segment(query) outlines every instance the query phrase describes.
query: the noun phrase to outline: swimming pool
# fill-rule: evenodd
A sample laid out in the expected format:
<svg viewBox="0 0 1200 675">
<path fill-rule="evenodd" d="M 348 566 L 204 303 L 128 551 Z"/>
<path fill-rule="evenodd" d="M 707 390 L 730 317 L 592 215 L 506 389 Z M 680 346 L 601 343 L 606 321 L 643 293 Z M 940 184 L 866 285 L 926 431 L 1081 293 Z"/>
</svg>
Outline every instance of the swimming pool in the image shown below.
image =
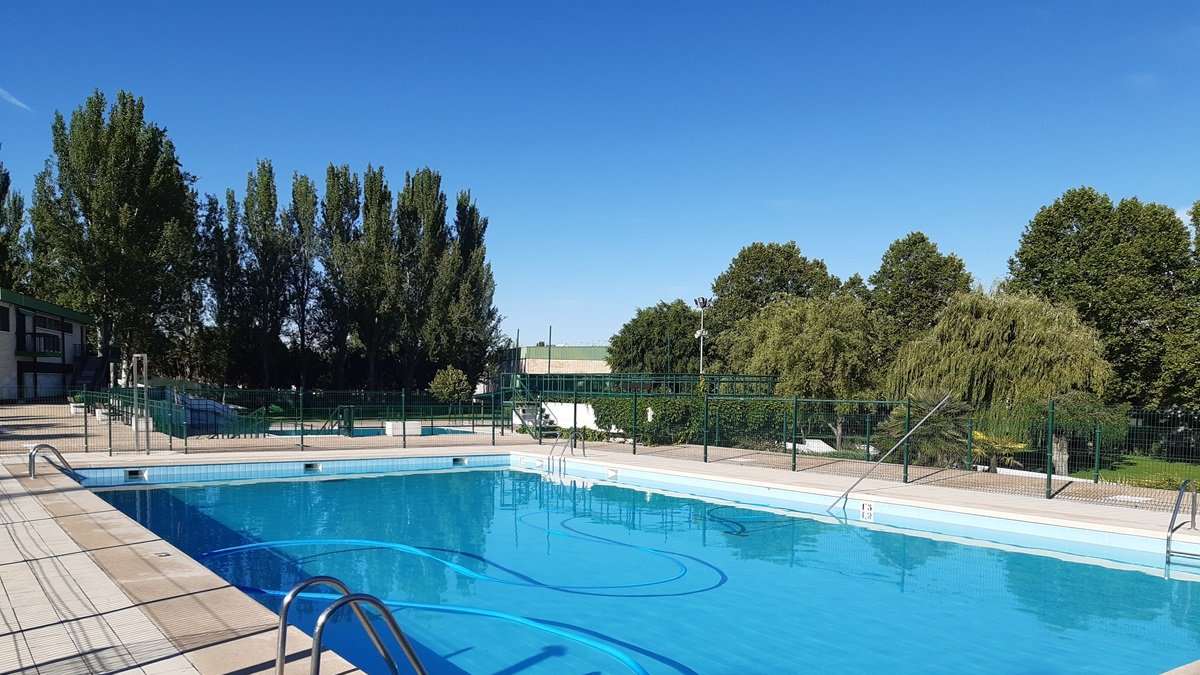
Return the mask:
<svg viewBox="0 0 1200 675">
<path fill-rule="evenodd" d="M 329 574 L 394 603 L 398 619 L 433 672 L 623 673 L 868 672 L 1156 672 L 1190 662 L 1200 653 L 1200 617 L 1187 609 L 1200 603 L 1200 585 L 1125 570 L 896 532 L 881 531 L 663 494 L 512 470 L 469 470 L 330 479 L 184 486 L 99 492 L 106 499 L 274 610 L 285 590 L 309 575 Z M 371 673 L 384 667 L 348 613 L 329 635 L 329 645 Z M 308 632 L 326 599 L 316 596 L 296 604 L 296 623 Z"/>
<path fill-rule="evenodd" d="M 471 434 L 476 432 L 468 429 L 460 429 L 449 427 L 421 427 L 419 436 L 463 434 Z M 352 431 L 352 437 L 368 437 L 385 435 L 385 429 L 381 427 L 355 427 Z M 310 429 L 305 431 L 305 436 L 335 436 L 346 435 L 339 429 Z M 269 432 L 273 436 L 301 436 L 300 429 L 277 429 Z"/>
</svg>

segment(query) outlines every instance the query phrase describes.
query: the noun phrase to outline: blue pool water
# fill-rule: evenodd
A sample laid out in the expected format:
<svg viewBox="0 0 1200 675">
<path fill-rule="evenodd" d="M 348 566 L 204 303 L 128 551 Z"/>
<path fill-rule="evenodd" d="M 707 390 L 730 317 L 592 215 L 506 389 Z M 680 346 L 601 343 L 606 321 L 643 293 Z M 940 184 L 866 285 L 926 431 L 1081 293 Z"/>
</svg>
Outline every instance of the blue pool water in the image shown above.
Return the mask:
<svg viewBox="0 0 1200 675">
<path fill-rule="evenodd" d="M 468 434 L 475 433 L 470 430 L 458 429 L 446 427 L 421 427 L 420 436 L 459 434 Z M 384 435 L 386 429 L 379 427 L 355 427 L 352 431 L 352 437 L 367 437 Z M 332 435 L 342 435 L 341 430 L 319 429 L 305 430 L 305 436 Z M 299 436 L 301 432 L 297 429 L 279 429 L 269 432 L 275 436 Z"/>
<path fill-rule="evenodd" d="M 352 430 L 352 437 L 367 437 L 384 435 L 384 428 L 361 427 L 357 427 Z M 309 436 L 331 436 L 344 435 L 342 431 L 337 429 L 309 429 L 305 431 L 304 435 Z M 277 429 L 269 431 L 272 436 L 301 436 L 300 429 Z"/>
<path fill-rule="evenodd" d="M 1159 672 L 1200 658 L 1200 584 L 1035 555 L 967 545 L 609 486 L 549 482 L 541 475 L 503 469 L 106 491 L 99 495 L 275 610 L 281 593 L 308 576 L 327 573 L 389 601 L 432 673 L 673 673 L 903 672 L 1136 673 Z M 348 612 L 328 635 L 330 646 L 371 673 L 386 671 Z M 329 598 L 316 594 L 296 604 L 296 623 L 308 632 Z"/>
</svg>

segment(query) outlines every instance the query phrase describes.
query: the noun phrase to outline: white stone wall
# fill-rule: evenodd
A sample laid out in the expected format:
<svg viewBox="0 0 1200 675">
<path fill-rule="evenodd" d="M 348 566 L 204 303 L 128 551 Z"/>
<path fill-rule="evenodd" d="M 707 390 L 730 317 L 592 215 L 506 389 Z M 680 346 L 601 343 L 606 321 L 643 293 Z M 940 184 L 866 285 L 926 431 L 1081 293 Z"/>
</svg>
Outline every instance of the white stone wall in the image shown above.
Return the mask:
<svg viewBox="0 0 1200 675">
<path fill-rule="evenodd" d="M 15 352 L 16 348 L 16 317 L 11 305 L 0 303 L 0 311 L 5 311 L 9 313 L 9 331 L 0 331 L 0 399 L 15 397 L 17 385 Z"/>
<path fill-rule="evenodd" d="M 573 412 L 573 404 L 569 402 L 546 402 L 544 406 L 554 419 L 559 427 L 566 428 L 572 427 L 572 421 L 576 421 L 575 427 L 598 429 L 594 411 L 591 404 L 579 403 Z"/>
</svg>

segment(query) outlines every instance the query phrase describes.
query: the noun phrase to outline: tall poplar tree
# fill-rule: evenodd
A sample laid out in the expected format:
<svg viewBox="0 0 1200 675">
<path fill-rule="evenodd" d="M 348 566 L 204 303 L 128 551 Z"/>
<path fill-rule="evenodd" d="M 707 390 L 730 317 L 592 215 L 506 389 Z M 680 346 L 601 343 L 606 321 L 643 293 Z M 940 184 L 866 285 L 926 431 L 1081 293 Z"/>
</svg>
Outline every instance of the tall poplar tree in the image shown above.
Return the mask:
<svg viewBox="0 0 1200 675">
<path fill-rule="evenodd" d="M 316 264 L 320 251 L 320 242 L 317 229 L 318 198 L 314 182 L 306 176 L 294 172 L 292 184 L 292 200 L 286 211 L 286 223 L 293 245 L 293 252 L 289 274 L 289 281 L 293 295 L 289 318 L 293 324 L 299 363 L 300 384 L 304 384 L 308 381 L 310 365 L 310 346 L 313 329 L 311 320 L 321 282 L 321 276 Z"/>
<path fill-rule="evenodd" d="M 319 258 L 324 272 L 318 295 L 319 337 L 330 358 L 334 387 L 345 387 L 349 337 L 354 329 L 354 320 L 351 311 L 351 298 L 347 278 L 348 269 L 351 259 L 349 252 L 350 243 L 358 230 L 361 207 L 361 187 L 358 175 L 351 172 L 347 165 L 335 166 L 331 164 L 327 167 L 324 194 L 321 203 L 321 216 L 318 239 L 320 246 Z"/>
<path fill-rule="evenodd" d="M 61 113 L 56 113 L 52 128 L 53 159 L 36 179 L 31 216 L 33 232 L 33 287 L 40 297 L 91 314 L 98 320 L 101 346 L 119 346 L 123 355 L 151 350 L 161 315 L 174 312 L 187 296 L 173 262 L 183 242 L 190 241 L 196 227 L 194 197 L 166 130 L 146 120 L 143 100 L 122 90 L 110 108 L 103 94 L 97 91 L 72 113 L 69 124 Z"/>
<path fill-rule="evenodd" d="M 246 192 L 242 206 L 242 225 L 244 230 L 247 259 L 246 280 L 246 296 L 254 331 L 254 338 L 261 369 L 261 384 L 268 387 L 278 383 L 273 380 L 278 372 L 274 366 L 280 363 L 285 352 L 280 337 L 291 308 L 294 291 L 290 284 L 295 246 L 286 224 L 280 216 L 273 166 L 270 160 L 260 160 L 254 172 L 248 174 Z"/>
<path fill-rule="evenodd" d="M 431 345 L 441 343 L 440 333 L 446 324 L 445 314 L 454 295 L 451 280 L 456 274 L 453 259 L 442 260 L 450 241 L 447 225 L 447 198 L 441 190 L 441 176 L 427 167 L 406 175 L 404 187 L 397 199 L 397 248 L 401 273 L 400 289 L 403 305 L 396 346 L 405 368 L 402 378 L 405 386 L 413 386 L 429 380 L 437 368 L 437 359 L 431 355 Z"/>
<path fill-rule="evenodd" d="M 374 388 L 378 386 L 380 371 L 380 358 L 392 338 L 399 305 L 395 226 L 393 219 L 392 194 L 385 177 L 383 166 L 376 169 L 369 165 L 363 177 L 362 223 L 361 230 L 352 234 L 342 253 L 344 257 L 343 276 L 348 293 L 350 310 L 356 333 L 364 348 L 367 360 L 367 388 Z"/>
<path fill-rule="evenodd" d="M 11 189 L 11 176 L 0 161 L 0 288 L 17 289 L 22 285 L 25 272 L 25 263 L 22 248 L 21 235 L 25 220 L 24 199 L 20 193 Z"/>
</svg>

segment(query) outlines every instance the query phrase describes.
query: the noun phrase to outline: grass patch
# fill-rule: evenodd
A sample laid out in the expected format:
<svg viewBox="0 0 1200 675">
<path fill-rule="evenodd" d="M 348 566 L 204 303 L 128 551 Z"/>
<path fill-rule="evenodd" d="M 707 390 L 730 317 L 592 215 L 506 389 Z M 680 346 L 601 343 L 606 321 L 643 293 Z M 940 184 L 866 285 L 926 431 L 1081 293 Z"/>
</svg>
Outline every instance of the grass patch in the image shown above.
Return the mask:
<svg viewBox="0 0 1200 675">
<path fill-rule="evenodd" d="M 1100 474 L 1102 479 L 1111 482 L 1163 489 L 1177 489 L 1185 479 L 1200 479 L 1200 464 L 1185 462 L 1175 462 L 1143 456 L 1127 455 L 1113 463 L 1110 468 L 1102 468 Z M 1093 477 L 1093 470 L 1085 469 L 1071 473 L 1076 477 L 1089 478 Z"/>
</svg>

